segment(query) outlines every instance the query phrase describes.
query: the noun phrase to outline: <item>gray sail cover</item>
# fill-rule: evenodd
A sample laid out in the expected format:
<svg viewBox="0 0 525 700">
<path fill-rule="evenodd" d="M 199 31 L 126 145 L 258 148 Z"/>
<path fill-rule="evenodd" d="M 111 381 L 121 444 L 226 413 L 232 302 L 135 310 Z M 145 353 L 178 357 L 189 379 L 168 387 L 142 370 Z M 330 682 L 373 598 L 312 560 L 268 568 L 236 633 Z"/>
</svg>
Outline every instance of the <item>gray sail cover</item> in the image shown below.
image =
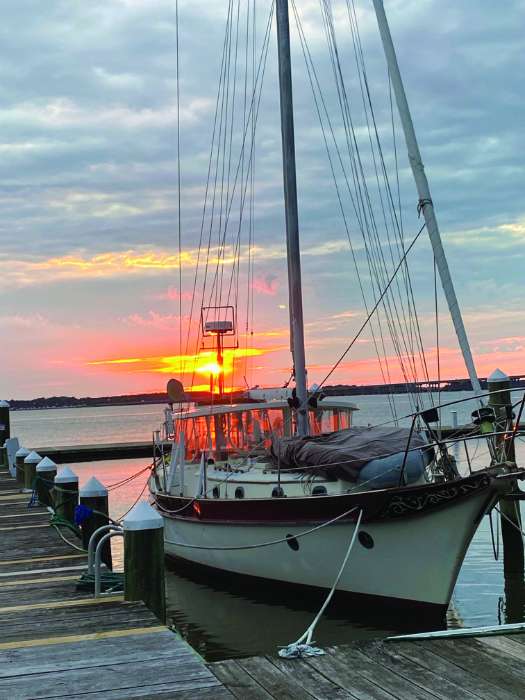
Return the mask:
<svg viewBox="0 0 525 700">
<path fill-rule="evenodd" d="M 406 452 L 410 432 L 409 428 L 387 427 L 353 427 L 348 429 L 314 436 L 282 438 L 275 440 L 272 446 L 272 455 L 282 469 L 289 468 L 304 469 L 318 466 L 320 470 L 312 470 L 336 478 L 356 480 L 362 467 L 372 460 Z M 410 449 L 423 447 L 426 443 L 420 435 L 414 432 L 410 440 Z"/>
</svg>

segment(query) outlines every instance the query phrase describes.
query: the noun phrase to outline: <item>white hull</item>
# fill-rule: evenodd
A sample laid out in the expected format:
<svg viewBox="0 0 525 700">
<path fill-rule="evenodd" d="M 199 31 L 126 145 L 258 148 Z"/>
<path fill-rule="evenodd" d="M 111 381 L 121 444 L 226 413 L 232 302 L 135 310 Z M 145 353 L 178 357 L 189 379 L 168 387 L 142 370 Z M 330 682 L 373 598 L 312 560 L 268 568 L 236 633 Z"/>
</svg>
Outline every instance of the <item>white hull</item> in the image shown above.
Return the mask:
<svg viewBox="0 0 525 700">
<path fill-rule="evenodd" d="M 494 493 L 483 490 L 469 497 L 424 514 L 365 523 L 359 529 L 372 537 L 374 545 L 368 549 L 357 539 L 338 587 L 342 591 L 435 606 L 448 606 L 464 556 L 481 517 Z M 193 549 L 173 544 L 178 543 L 212 547 L 248 545 L 265 542 L 297 534 L 308 529 L 308 525 L 231 524 L 209 523 L 165 517 L 165 547 L 168 555 L 180 557 L 189 561 L 235 573 L 278 581 L 330 589 L 346 553 L 355 527 L 353 523 L 335 523 L 299 539 L 299 548 L 296 552 L 285 542 L 255 549 L 237 551 Z"/>
</svg>

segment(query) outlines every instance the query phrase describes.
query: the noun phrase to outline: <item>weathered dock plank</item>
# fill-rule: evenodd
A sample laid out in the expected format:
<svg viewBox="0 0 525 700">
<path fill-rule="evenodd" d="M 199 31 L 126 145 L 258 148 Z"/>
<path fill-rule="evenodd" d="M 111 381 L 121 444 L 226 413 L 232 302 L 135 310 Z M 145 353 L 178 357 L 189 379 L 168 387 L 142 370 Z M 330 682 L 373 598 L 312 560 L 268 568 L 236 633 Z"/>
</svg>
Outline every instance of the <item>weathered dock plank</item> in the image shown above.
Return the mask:
<svg viewBox="0 0 525 700">
<path fill-rule="evenodd" d="M 96 599 L 84 591 L 76 591 L 75 582 L 86 565 L 87 555 L 72 548 L 46 521 L 47 511 L 42 508 L 28 508 L 30 494 L 18 492 L 13 480 L 3 479 L 0 485 L 0 644 L 0 698 L 103 698 L 109 700 L 128 698 L 211 698 L 230 700 L 234 697 L 211 672 L 201 658 L 181 639 L 167 629 L 142 602 L 125 602 L 120 594 Z M 67 531 L 66 538 L 78 547 L 82 545 L 75 535 Z"/>
<path fill-rule="evenodd" d="M 304 661 L 319 673 L 328 678 L 342 688 L 347 688 L 359 700 L 391 700 L 396 697 L 387 691 L 383 690 L 380 686 L 364 677 L 359 674 L 354 663 L 344 659 L 344 655 L 335 654 L 308 658 Z"/>
<path fill-rule="evenodd" d="M 483 700 L 516 700 L 516 695 L 510 693 L 476 674 L 470 669 L 462 668 L 455 663 L 436 654 L 424 645 L 420 645 L 408 642 L 395 643 L 396 652 L 404 656 L 412 662 L 424 669 L 429 669 L 436 674 L 447 679 Z"/>
<path fill-rule="evenodd" d="M 340 698 L 354 698 L 358 700 L 415 700 L 424 699 L 459 700 L 514 700 L 525 697 L 524 643 L 512 640 L 520 634 L 506 638 L 471 638 L 467 640 L 429 640 L 413 642 L 358 642 L 327 649 L 326 655 L 287 660 L 272 656 L 217 662 L 208 665 L 214 674 L 235 697 L 278 700 L 292 698 L 324 700 Z"/>
<path fill-rule="evenodd" d="M 152 458 L 153 450 L 151 439 L 150 441 L 144 441 L 121 443 L 109 443 L 85 445 L 46 447 L 40 447 L 34 448 L 42 457 L 47 456 L 57 464 L 69 462 L 80 462 L 102 460 L 133 458 Z M 168 444 L 167 449 L 171 447 L 171 443 Z"/>
</svg>

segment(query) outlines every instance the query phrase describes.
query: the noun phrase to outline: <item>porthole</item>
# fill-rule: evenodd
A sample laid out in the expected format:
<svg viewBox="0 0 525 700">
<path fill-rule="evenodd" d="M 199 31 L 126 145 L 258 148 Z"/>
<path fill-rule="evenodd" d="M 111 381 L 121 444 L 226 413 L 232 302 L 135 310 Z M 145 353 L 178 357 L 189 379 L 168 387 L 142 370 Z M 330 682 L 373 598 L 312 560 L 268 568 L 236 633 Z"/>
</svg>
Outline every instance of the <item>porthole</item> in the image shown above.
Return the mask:
<svg viewBox="0 0 525 700">
<path fill-rule="evenodd" d="M 220 490 L 218 486 L 215 486 L 212 491 L 212 494 L 213 498 L 220 498 Z"/>
<path fill-rule="evenodd" d="M 272 498 L 281 498 L 285 497 L 285 493 L 281 487 L 274 487 L 272 491 Z"/>
<path fill-rule="evenodd" d="M 242 487 L 237 487 L 235 490 L 235 498 L 242 499 L 243 499 L 245 495 L 244 488 Z"/>
<path fill-rule="evenodd" d="M 287 534 L 286 536 L 286 540 L 289 547 L 294 551 L 298 551 L 299 549 L 299 543 L 297 539 L 291 534 Z"/>
<path fill-rule="evenodd" d="M 371 535 L 368 533 L 364 531 L 360 531 L 358 535 L 359 542 L 360 542 L 362 546 L 368 549 L 372 549 L 374 546 L 374 541 Z"/>
<path fill-rule="evenodd" d="M 318 485 L 313 487 L 312 491 L 312 495 L 317 496 L 321 495 L 325 495 L 327 494 L 327 490 L 325 486 L 322 485 Z"/>
</svg>

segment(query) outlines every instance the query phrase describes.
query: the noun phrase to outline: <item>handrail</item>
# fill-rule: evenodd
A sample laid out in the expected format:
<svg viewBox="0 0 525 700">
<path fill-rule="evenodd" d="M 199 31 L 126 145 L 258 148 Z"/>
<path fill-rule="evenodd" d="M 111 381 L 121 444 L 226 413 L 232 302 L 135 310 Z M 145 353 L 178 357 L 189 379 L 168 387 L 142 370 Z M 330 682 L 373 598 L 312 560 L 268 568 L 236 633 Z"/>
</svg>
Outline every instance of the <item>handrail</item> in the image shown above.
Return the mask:
<svg viewBox="0 0 525 700">
<path fill-rule="evenodd" d="M 102 548 L 105 542 L 109 540 L 110 538 L 118 536 L 124 537 L 124 532 L 122 528 L 109 532 L 102 536 L 97 544 L 95 555 L 95 561 L 94 566 L 95 572 L 94 595 L 96 599 L 102 596 L 101 589 L 101 566 Z"/>
<path fill-rule="evenodd" d="M 525 387 L 514 387 L 516 388 L 511 388 L 491 391 L 483 394 L 478 394 L 460 399 L 435 405 L 432 408 L 439 409 L 458 404 L 483 398 L 486 398 L 501 393 L 508 392 L 510 393 L 520 391 L 525 392 Z M 380 423 L 369 427 L 380 427 L 397 423 L 401 420 L 411 418 L 420 415 L 423 411 L 417 411 L 394 419 Z M 519 405 L 518 401 L 515 405 Z"/>
<path fill-rule="evenodd" d="M 106 531 L 111 530 L 119 531 L 122 529 L 120 525 L 110 524 L 100 527 L 92 533 L 88 545 L 88 574 L 93 574 L 94 563 L 95 555 L 96 541 L 99 535 Z"/>
</svg>

